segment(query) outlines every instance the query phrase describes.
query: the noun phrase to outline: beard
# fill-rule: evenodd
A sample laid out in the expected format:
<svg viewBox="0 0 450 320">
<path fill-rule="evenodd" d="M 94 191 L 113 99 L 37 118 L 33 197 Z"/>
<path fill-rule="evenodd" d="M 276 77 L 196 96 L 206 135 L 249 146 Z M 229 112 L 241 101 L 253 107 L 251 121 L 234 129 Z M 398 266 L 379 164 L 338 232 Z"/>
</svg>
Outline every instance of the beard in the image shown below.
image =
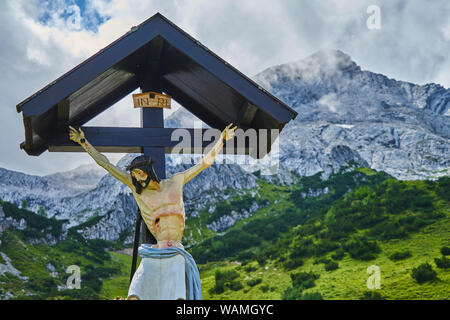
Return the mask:
<svg viewBox="0 0 450 320">
<path fill-rule="evenodd" d="M 147 187 L 151 180 L 149 176 L 148 176 L 146 180 L 144 181 L 144 185 L 141 184 L 141 181 L 139 181 L 133 177 L 132 178 L 132 182 L 135 187 L 136 191 L 136 193 L 141 194 L 143 189 L 144 190 Z"/>
</svg>

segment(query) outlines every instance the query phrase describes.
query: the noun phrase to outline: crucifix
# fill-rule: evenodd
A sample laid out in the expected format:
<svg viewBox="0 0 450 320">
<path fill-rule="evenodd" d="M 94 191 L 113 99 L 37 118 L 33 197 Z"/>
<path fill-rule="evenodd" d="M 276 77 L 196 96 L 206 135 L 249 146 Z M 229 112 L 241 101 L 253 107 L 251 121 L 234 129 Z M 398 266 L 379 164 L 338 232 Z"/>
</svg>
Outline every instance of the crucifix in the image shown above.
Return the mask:
<svg viewBox="0 0 450 320">
<path fill-rule="evenodd" d="M 222 139 L 235 132 L 229 125 L 233 123 L 243 130 L 263 130 L 276 132 L 265 139 L 259 139 L 253 148 L 246 139 L 243 153 L 259 160 L 268 153 L 277 136 L 288 122 L 297 116 L 297 112 L 272 95 L 163 16 L 157 13 L 138 26 L 134 27 L 124 35 L 17 105 L 17 112 L 22 112 L 26 139 L 19 146 L 31 156 L 38 156 L 45 152 L 73 152 L 98 151 L 94 158 L 107 165 L 107 159 L 99 152 L 141 153 L 143 157 L 130 164 L 129 171 L 115 172 L 113 166 L 109 167 L 111 174 L 130 187 L 141 210 L 136 227 L 137 232 L 142 214 L 142 244 L 138 249 L 147 269 L 155 268 L 154 260 L 158 260 L 159 267 L 177 271 L 176 274 L 182 275 L 180 264 L 190 274 L 195 273 L 195 263 L 178 244 L 184 219 L 179 215 L 165 215 L 153 218 L 151 214 L 152 210 L 146 207 L 146 196 L 163 190 L 171 184 L 180 185 L 190 178 L 190 174 L 178 173 L 167 179 L 165 169 L 165 153 L 173 153 L 181 142 L 172 140 L 173 132 L 179 128 L 164 128 L 163 108 L 141 108 L 141 128 L 95 127 L 83 126 L 89 121 L 138 88 L 145 94 L 149 92 L 161 97 L 164 106 L 164 94 L 168 95 L 212 128 L 223 130 Z M 165 287 L 172 297 L 193 298 L 183 294 L 184 276 L 174 281 L 183 286 Z M 191 154 L 196 152 L 197 145 L 193 128 L 181 128 L 190 134 L 186 142 Z M 163 276 L 147 278 L 157 287 L 168 279 Z M 198 277 L 189 277 L 188 288 L 198 290 Z M 152 97 L 139 97 L 139 106 L 147 105 Z M 73 126 L 73 137 L 78 143 L 68 140 L 68 126 Z M 168 202 L 179 203 L 181 191 Z M 210 145 L 208 141 L 201 141 L 201 150 Z M 139 291 L 137 282 L 133 281 L 135 292 Z M 218 151 L 222 146 L 216 144 L 212 150 Z M 230 146 L 233 155 L 239 153 L 235 148 Z M 135 249 L 139 243 L 139 237 L 135 236 Z M 145 278 L 139 268 L 135 273 Z M 169 225 L 176 225 L 175 230 L 170 231 Z M 227 143 L 222 149 L 229 148 Z"/>
<path fill-rule="evenodd" d="M 158 249 L 177 248 L 186 259 L 185 269 L 189 267 L 195 271 L 196 267 L 191 256 L 183 250 L 181 240 L 185 224 L 185 216 L 183 200 L 183 186 L 203 170 L 211 166 L 215 158 L 222 148 L 225 141 L 232 139 L 236 128 L 229 124 L 222 132 L 220 138 L 209 152 L 197 164 L 185 171 L 177 173 L 166 179 L 164 174 L 163 179 L 159 176 L 153 166 L 156 161 L 165 159 L 157 159 L 158 153 L 145 154 L 134 159 L 127 168 L 128 172 L 121 169 L 111 164 L 107 158 L 96 150 L 90 143 L 82 130 L 69 127 L 69 136 L 72 141 L 79 144 L 95 161 L 117 179 L 130 188 L 139 208 L 137 223 L 142 219 L 146 228 L 152 237 L 143 237 L 144 246 L 140 246 L 141 257 L 145 260 L 156 256 L 160 253 L 154 250 L 148 254 L 149 249 Z M 191 275 L 186 272 L 177 272 L 184 261 L 178 261 L 178 266 L 161 268 L 161 261 L 152 262 L 144 261 L 140 265 L 138 276 L 134 277 L 136 264 L 138 236 L 136 232 L 131 275 L 131 281 L 128 299 L 186 299 L 182 291 L 187 291 L 188 298 L 201 299 L 199 277 L 196 283 L 183 290 L 183 281 L 174 281 L 177 275 L 185 274 L 188 279 Z M 159 286 L 152 286 L 149 280 L 153 277 L 166 278 Z M 196 285 L 197 290 L 195 294 L 191 292 Z M 148 245 L 154 243 L 153 239 L 157 242 L 149 248 Z M 139 223 L 135 229 L 139 230 Z M 198 269 L 195 274 L 198 278 Z"/>
</svg>

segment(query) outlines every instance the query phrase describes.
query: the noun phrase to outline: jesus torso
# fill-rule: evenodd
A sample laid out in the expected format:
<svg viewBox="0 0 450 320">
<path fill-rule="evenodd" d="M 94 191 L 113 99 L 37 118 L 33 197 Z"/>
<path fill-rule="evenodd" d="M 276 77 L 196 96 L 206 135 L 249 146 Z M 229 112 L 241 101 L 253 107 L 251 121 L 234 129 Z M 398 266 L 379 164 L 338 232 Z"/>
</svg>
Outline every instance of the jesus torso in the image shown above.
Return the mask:
<svg viewBox="0 0 450 320">
<path fill-rule="evenodd" d="M 142 217 L 147 226 L 158 242 L 158 247 L 160 248 L 177 246 L 182 248 L 181 241 L 184 229 L 185 213 L 183 199 L 183 183 L 184 179 L 182 174 L 175 174 L 169 178 L 161 180 L 159 184 L 161 190 L 153 190 L 146 187 L 140 195 L 133 189 L 133 195 L 141 212 Z"/>
</svg>

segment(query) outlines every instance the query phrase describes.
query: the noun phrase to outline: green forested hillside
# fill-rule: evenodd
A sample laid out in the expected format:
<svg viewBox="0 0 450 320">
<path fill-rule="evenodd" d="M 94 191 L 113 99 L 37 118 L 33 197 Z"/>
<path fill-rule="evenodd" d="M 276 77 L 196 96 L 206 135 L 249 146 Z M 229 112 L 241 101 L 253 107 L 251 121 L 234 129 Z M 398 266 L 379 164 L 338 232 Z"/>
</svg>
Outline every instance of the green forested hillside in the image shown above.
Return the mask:
<svg viewBox="0 0 450 320">
<path fill-rule="evenodd" d="M 0 273 L 0 299 L 101 299 L 100 293 L 102 286 L 102 279 L 122 275 L 121 264 L 114 260 L 106 250 L 107 246 L 111 248 L 113 244 L 102 240 L 85 240 L 70 230 L 68 238 L 55 244 L 45 244 L 47 234 L 57 239 L 61 236 L 63 221 L 42 217 L 24 209 L 20 209 L 12 204 L 5 202 L 0 202 L 6 217 L 13 217 L 18 220 L 23 219 L 26 223 L 26 228 L 22 230 L 18 229 L 5 229 L 0 234 L 0 263 L 4 266 L 11 266 L 15 269 Z M 68 267 L 74 265 L 80 267 L 81 281 L 81 289 L 67 289 L 67 282 L 72 273 L 66 272 Z"/>
<path fill-rule="evenodd" d="M 201 274 L 203 299 L 449 299 L 450 292 L 450 178 L 445 177 L 435 181 L 399 181 L 384 173 L 363 168 L 354 170 L 348 169 L 323 180 L 318 175 L 310 177 L 299 177 L 296 184 L 289 186 L 271 184 L 261 178 L 258 190 L 230 196 L 228 200 L 218 203 L 213 213 L 203 212 L 196 218 L 188 218 L 183 242 L 198 264 Z M 18 215 L 28 222 L 25 230 L 5 230 L 1 237 L 0 251 L 10 259 L 13 266 L 21 273 L 19 277 L 6 272 L 0 279 L 0 295 L 8 293 L 17 298 L 109 299 L 127 294 L 131 257 L 113 252 L 120 244 L 97 240 L 86 241 L 80 238 L 75 229 L 69 230 L 69 238 L 54 245 L 30 245 L 47 230 L 57 237 L 62 226 L 59 221 L 44 218 L 6 203 L 2 203 L 5 215 Z M 228 214 L 234 209 L 248 208 L 255 200 L 260 208 L 248 218 L 240 220 L 226 232 L 216 233 L 207 229 L 206 225 Z M 81 266 L 82 290 L 64 290 L 61 286 L 69 278 L 64 269 L 73 264 Z M 376 276 L 379 271 L 380 289 L 370 289 Z M 58 276 L 51 275 L 48 263 L 55 267 Z"/>
<path fill-rule="evenodd" d="M 286 233 L 290 234 L 293 227 L 304 224 L 313 218 L 324 214 L 330 204 L 342 197 L 345 193 L 364 185 L 375 185 L 389 178 L 388 174 L 371 172 L 369 174 L 357 171 L 342 172 L 331 176 L 326 180 L 322 180 L 319 174 L 309 177 L 300 177 L 296 185 L 288 186 L 282 186 L 271 184 L 264 180 L 259 180 L 259 203 L 269 203 L 269 205 L 261 208 L 250 218 L 238 222 L 224 234 L 217 234 L 202 241 L 191 248 L 191 252 L 198 262 L 216 261 L 226 258 L 242 261 L 252 257 L 263 259 L 263 250 L 285 236 Z M 223 212 L 229 213 L 236 208 L 236 200 L 233 199 L 224 203 L 220 203 L 216 206 Z M 201 220 L 205 216 L 209 218 L 214 215 L 205 212 L 199 216 Z"/>
<path fill-rule="evenodd" d="M 300 178 L 298 183 L 292 187 L 275 185 L 260 180 L 259 202 L 268 201 L 268 205 L 255 212 L 251 218 L 240 221 L 224 233 L 204 232 L 202 224 L 215 217 L 204 212 L 188 227 L 196 229 L 207 238 L 201 242 L 196 241 L 189 250 L 199 264 L 204 299 L 448 299 L 450 295 L 450 273 L 448 266 L 450 247 L 450 232 L 449 199 L 450 181 L 448 177 L 433 181 L 398 181 L 387 175 L 365 168 L 334 175 L 324 181 L 317 176 Z M 428 264 L 435 276 L 421 283 L 412 277 L 413 270 Z M 218 214 L 227 214 L 248 196 L 244 195 L 220 204 Z M 380 289 L 368 289 L 367 282 L 373 274 L 373 266 L 379 267 Z M 329 189 L 318 196 L 307 196 L 309 191 L 323 190 Z M 126 289 L 117 289 L 114 294 L 126 295 Z"/>
<path fill-rule="evenodd" d="M 450 248 L 449 178 L 442 178 L 437 181 L 400 181 L 388 179 L 378 184 L 362 187 L 327 206 L 313 208 L 304 222 L 294 227 L 274 242 L 260 244 L 254 255 L 245 259 L 228 259 L 235 261 L 211 262 L 201 266 L 205 298 L 214 299 L 310 299 L 314 298 L 339 299 L 381 298 L 390 299 L 448 299 L 450 295 L 450 259 L 443 256 Z M 420 283 L 412 277 L 412 270 L 427 262 L 437 275 Z M 371 275 L 366 269 L 371 266 L 379 267 L 381 288 L 372 290 L 367 289 L 367 281 Z M 293 192 L 288 201 L 303 201 Z M 228 271 L 229 276 L 222 280 Z"/>
</svg>

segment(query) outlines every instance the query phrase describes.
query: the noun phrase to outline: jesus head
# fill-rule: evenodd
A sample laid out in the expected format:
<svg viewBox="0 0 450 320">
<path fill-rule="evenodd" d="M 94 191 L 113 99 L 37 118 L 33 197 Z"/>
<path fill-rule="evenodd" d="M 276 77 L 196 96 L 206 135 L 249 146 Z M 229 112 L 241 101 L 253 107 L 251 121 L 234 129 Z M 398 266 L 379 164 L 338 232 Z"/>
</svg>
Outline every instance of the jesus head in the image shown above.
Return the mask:
<svg viewBox="0 0 450 320">
<path fill-rule="evenodd" d="M 162 180 L 157 176 L 153 166 L 155 160 L 145 155 L 141 155 L 132 160 L 131 164 L 126 168 L 130 173 L 132 178 L 132 182 L 136 189 L 136 193 L 141 194 L 142 191 L 147 188 L 155 190 L 160 190 L 159 182 Z"/>
</svg>

